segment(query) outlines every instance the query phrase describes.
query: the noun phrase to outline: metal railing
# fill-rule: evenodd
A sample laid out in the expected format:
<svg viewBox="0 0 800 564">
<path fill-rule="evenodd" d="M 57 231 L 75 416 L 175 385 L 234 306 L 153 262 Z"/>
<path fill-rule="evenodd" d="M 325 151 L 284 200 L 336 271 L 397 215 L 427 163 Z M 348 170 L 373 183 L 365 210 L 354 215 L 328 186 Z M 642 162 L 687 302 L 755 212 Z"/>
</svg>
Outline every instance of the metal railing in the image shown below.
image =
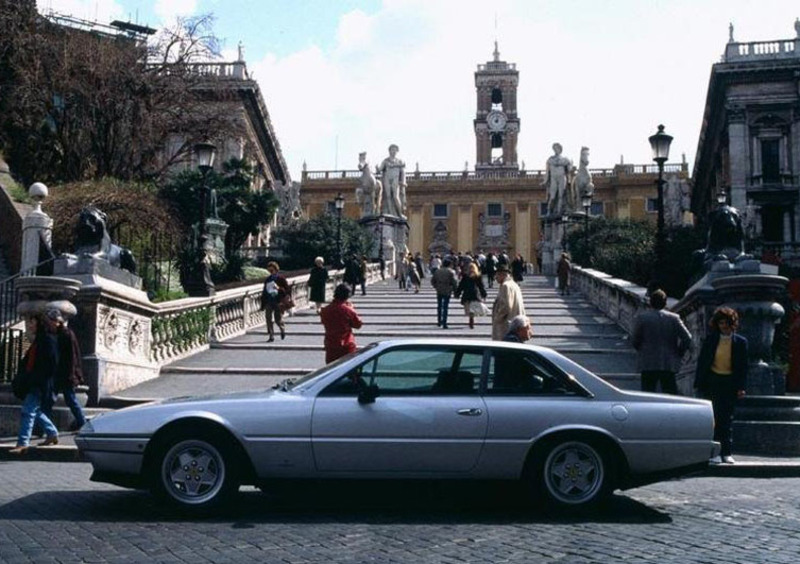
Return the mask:
<svg viewBox="0 0 800 564">
<path fill-rule="evenodd" d="M 28 276 L 52 274 L 52 267 L 55 257 L 51 256 L 33 267 L 0 281 L 0 383 L 10 381 L 17 372 L 21 358 L 26 348 L 25 345 L 24 328 L 21 316 L 17 313 L 18 297 L 15 284 L 18 279 Z"/>
</svg>

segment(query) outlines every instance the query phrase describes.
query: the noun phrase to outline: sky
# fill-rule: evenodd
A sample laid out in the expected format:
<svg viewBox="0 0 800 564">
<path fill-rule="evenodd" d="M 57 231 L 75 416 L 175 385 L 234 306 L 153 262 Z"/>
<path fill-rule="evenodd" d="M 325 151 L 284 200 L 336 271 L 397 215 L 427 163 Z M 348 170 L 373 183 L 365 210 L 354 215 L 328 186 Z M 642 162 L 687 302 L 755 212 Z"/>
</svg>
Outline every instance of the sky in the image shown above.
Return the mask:
<svg viewBox="0 0 800 564">
<path fill-rule="evenodd" d="M 378 164 L 386 155 L 389 144 L 396 143 L 409 171 L 460 171 L 475 164 L 474 120 L 476 107 L 474 75 L 477 65 L 491 60 L 496 39 L 502 60 L 515 64 L 519 72 L 518 115 L 522 121 L 517 151 L 527 170 L 542 169 L 554 142 L 562 143 L 565 155 L 577 162 L 582 145 L 590 148 L 590 168 L 609 168 L 620 162 L 643 164 L 653 162 L 648 139 L 661 123 L 674 138 L 669 162 L 694 161 L 711 68 L 723 53 L 733 22 L 735 41 L 744 42 L 795 38 L 794 21 L 800 14 L 799 0 L 305 0 L 37 0 L 40 12 L 54 11 L 106 23 L 116 18 L 157 28 L 173 22 L 175 17 L 212 13 L 215 17 L 214 31 L 223 43 L 222 60 L 235 61 L 239 42 L 243 43 L 248 70 L 260 85 L 292 177 L 299 181 L 304 161 L 309 170 L 356 169 L 359 151 L 367 151 L 370 164 Z"/>
</svg>

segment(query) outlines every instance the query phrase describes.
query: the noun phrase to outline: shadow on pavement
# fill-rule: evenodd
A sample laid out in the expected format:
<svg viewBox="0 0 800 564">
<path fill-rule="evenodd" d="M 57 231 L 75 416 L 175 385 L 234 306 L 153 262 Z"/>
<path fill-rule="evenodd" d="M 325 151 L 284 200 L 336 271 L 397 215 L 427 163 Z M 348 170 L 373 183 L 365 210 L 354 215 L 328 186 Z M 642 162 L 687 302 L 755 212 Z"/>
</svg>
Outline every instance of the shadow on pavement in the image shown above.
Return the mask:
<svg viewBox="0 0 800 564">
<path fill-rule="evenodd" d="M 231 504 L 208 516 L 194 516 L 162 505 L 147 492 L 127 490 L 85 491 L 54 491 L 31 494 L 0 507 L 0 521 L 15 520 L 57 521 L 61 520 L 101 522 L 108 521 L 143 522 L 199 520 L 231 524 L 234 528 L 245 528 L 260 523 L 299 523 L 442 524 L 577 523 L 583 522 L 640 524 L 671 523 L 671 517 L 623 495 L 613 495 L 604 506 L 575 514 L 564 514 L 547 509 L 529 498 L 524 488 L 517 484 L 430 482 L 280 482 L 265 488 L 266 494 L 252 488 L 243 488 Z"/>
</svg>

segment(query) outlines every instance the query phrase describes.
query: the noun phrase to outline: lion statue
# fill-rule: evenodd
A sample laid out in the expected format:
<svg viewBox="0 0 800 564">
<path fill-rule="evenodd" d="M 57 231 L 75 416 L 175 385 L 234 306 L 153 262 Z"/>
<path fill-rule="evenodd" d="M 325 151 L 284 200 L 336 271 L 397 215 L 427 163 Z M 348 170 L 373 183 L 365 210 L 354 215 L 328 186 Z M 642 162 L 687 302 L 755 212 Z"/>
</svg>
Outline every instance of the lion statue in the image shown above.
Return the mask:
<svg viewBox="0 0 800 564">
<path fill-rule="evenodd" d="M 136 262 L 130 250 L 112 243 L 107 228 L 107 218 L 106 214 L 94 206 L 87 206 L 81 210 L 75 230 L 75 241 L 76 247 L 75 254 L 79 256 L 89 256 L 107 261 L 113 266 L 127 270 L 133 274 L 136 274 Z"/>
</svg>

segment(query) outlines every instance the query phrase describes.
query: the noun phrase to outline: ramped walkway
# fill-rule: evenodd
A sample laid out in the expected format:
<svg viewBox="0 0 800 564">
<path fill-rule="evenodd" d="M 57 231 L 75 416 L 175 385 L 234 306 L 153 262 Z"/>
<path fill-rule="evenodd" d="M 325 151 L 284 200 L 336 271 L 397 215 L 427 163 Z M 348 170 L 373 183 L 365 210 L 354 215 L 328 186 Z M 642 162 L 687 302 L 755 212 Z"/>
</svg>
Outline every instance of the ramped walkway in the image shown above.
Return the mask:
<svg viewBox="0 0 800 564">
<path fill-rule="evenodd" d="M 152 399 L 181 395 L 266 388 L 286 377 L 302 375 L 324 364 L 323 329 L 314 309 L 302 309 L 286 319 L 287 339 L 268 343 L 266 329 L 262 326 L 240 337 L 212 345 L 211 349 L 165 367 L 159 379 L 133 387 L 118 394 L 119 400 Z M 560 296 L 554 288 L 553 279 L 540 276 L 527 277 L 522 284 L 525 306 L 534 326 L 533 344 L 552 347 L 622 388 L 635 387 L 638 383 L 635 353 L 622 330 L 579 295 Z M 436 297 L 427 277 L 419 293 L 400 290 L 393 279 L 380 282 L 367 288 L 367 295 L 356 295 L 351 299 L 364 322 L 364 327 L 355 333 L 359 345 L 389 338 L 450 337 L 477 339 L 491 339 L 490 319 L 477 317 L 475 329 L 469 329 L 462 307 L 456 299 L 451 300 L 448 330 L 436 327 Z M 493 302 L 497 290 L 496 286 L 489 289 L 488 304 Z"/>
<path fill-rule="evenodd" d="M 120 406 L 135 402 L 187 395 L 266 389 L 285 378 L 299 376 L 324 365 L 323 329 L 314 309 L 303 309 L 286 318 L 287 339 L 268 343 L 266 329 L 262 326 L 240 337 L 212 345 L 211 349 L 165 367 L 160 377 L 120 392 L 109 405 Z M 527 312 L 532 319 L 534 328 L 533 344 L 552 347 L 621 388 L 636 389 L 639 384 L 635 353 L 622 330 L 597 310 L 579 294 L 560 296 L 554 288 L 554 279 L 541 276 L 527 277 L 521 285 Z M 469 329 L 462 307 L 454 298 L 451 303 L 447 330 L 436 327 L 436 296 L 426 277 L 418 294 L 398 289 L 396 281 L 387 280 L 368 287 L 366 296 L 356 294 L 352 300 L 365 325 L 357 333 L 357 342 L 362 346 L 374 341 L 390 338 L 437 337 L 454 337 L 474 339 L 489 339 L 491 335 L 489 318 L 478 318 L 475 329 Z M 710 467 L 706 475 L 749 477 L 769 477 L 800 476 L 800 459 L 737 456 L 739 464 Z M 32 449 L 25 457 L 29 460 L 78 460 L 71 434 L 63 434 L 60 446 Z M 0 441 L 0 459 L 8 459 L 7 450 L 13 446 L 13 439 Z M 491 304 L 496 294 L 496 287 L 489 290 L 487 303 Z"/>
</svg>

